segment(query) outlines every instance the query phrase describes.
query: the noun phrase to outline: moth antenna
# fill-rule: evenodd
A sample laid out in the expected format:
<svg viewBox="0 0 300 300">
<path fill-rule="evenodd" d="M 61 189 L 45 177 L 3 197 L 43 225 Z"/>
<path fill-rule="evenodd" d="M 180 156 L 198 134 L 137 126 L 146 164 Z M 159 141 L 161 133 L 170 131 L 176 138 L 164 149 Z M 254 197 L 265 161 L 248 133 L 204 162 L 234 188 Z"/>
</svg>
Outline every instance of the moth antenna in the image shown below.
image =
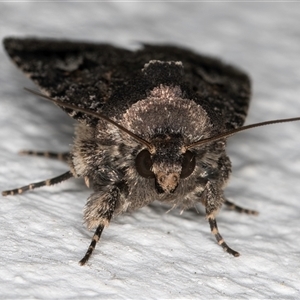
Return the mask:
<svg viewBox="0 0 300 300">
<path fill-rule="evenodd" d="M 154 153 L 154 146 L 149 142 L 141 138 L 135 134 L 104 115 L 98 112 L 94 112 L 88 109 L 82 108 L 80 108 L 74 105 L 66 103 L 56 99 L 50 97 L 36 91 L 26 88 L 24 88 L 26 91 L 50 101 L 60 106 L 67 108 L 87 114 L 96 118 L 104 120 L 109 123 L 113 125 L 122 131 L 126 133 L 132 137 L 141 144 L 145 145 L 148 149 L 150 153 Z"/>
<path fill-rule="evenodd" d="M 199 140 L 185 147 L 188 149 L 207 144 L 218 140 L 232 136 L 237 133 L 243 131 L 258 127 L 274 124 L 281 123 L 300 121 L 300 117 L 297 117 L 293 118 L 281 119 L 266 121 L 252 124 L 237 128 L 227 132 L 219 134 L 215 136 L 201 140 Z"/>
</svg>

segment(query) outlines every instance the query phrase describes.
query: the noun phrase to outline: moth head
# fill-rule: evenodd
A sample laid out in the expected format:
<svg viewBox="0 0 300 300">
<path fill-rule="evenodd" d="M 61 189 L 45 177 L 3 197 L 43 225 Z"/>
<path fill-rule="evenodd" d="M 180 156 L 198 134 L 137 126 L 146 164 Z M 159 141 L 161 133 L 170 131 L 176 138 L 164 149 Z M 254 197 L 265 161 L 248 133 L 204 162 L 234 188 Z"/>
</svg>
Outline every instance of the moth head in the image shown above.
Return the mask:
<svg viewBox="0 0 300 300">
<path fill-rule="evenodd" d="M 183 146 L 181 137 L 168 135 L 164 136 L 161 135 L 154 138 L 151 142 L 153 146 L 152 154 L 148 149 L 141 150 L 136 157 L 135 162 L 135 166 L 138 173 L 141 176 L 148 179 L 155 179 L 155 188 L 158 194 L 167 193 L 174 193 L 180 182 L 180 180 L 187 178 L 193 173 L 196 164 L 195 155 L 192 151 L 186 150 Z"/>
</svg>

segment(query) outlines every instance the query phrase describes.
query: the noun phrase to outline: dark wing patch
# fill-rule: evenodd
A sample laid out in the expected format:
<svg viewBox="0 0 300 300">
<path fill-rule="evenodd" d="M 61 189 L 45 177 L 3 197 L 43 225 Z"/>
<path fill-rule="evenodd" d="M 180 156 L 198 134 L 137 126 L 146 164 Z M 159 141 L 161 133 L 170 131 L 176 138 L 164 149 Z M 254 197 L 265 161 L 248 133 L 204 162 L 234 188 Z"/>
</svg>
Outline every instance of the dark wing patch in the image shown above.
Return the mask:
<svg viewBox="0 0 300 300">
<path fill-rule="evenodd" d="M 96 111 L 100 111 L 104 104 L 109 99 L 112 91 L 123 82 L 119 76 L 120 72 L 121 61 L 132 54 L 130 51 L 103 44 L 78 43 L 74 42 L 51 40 L 25 39 L 8 38 L 4 40 L 4 46 L 9 55 L 19 68 L 25 73 L 49 96 L 74 105 Z M 93 118 L 83 114 L 67 109 L 65 110 L 74 118 L 78 120 L 85 120 L 92 123 Z"/>
</svg>

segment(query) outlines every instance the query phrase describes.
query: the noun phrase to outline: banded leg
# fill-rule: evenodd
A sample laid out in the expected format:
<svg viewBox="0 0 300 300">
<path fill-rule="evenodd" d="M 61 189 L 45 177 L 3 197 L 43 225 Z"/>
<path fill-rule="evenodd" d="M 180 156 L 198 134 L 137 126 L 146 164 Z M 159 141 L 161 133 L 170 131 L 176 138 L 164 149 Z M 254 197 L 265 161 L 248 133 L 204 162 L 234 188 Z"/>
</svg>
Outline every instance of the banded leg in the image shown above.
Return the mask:
<svg viewBox="0 0 300 300">
<path fill-rule="evenodd" d="M 93 228 L 97 228 L 93 236 L 92 240 L 88 249 L 84 256 L 79 262 L 80 265 L 84 265 L 89 259 L 93 252 L 95 248 L 97 243 L 100 239 L 103 229 L 108 226 L 115 210 L 119 199 L 119 191 L 117 187 L 111 186 L 102 187 L 102 190 L 94 193 L 88 198 L 84 213 L 84 219 L 86 224 L 89 229 Z"/>
<path fill-rule="evenodd" d="M 67 162 L 70 156 L 69 152 L 63 152 L 59 153 L 46 151 L 38 152 L 40 151 L 25 150 L 23 150 L 18 153 L 21 155 L 35 156 L 48 158 L 53 159 L 61 160 L 62 161 Z"/>
<path fill-rule="evenodd" d="M 215 237 L 219 245 L 227 252 L 232 255 L 236 257 L 240 256 L 240 254 L 234 250 L 229 247 L 224 240 L 219 232 L 217 225 L 217 223 L 215 217 L 211 214 L 212 215 L 208 215 L 207 218 L 209 222 L 212 234 L 214 234 Z"/>
<path fill-rule="evenodd" d="M 98 241 L 99 241 L 104 228 L 104 225 L 99 225 L 96 230 L 93 236 L 92 240 L 88 249 L 86 253 L 83 258 L 79 261 L 79 264 L 82 266 L 87 262 L 92 254 L 92 253 L 95 248 Z"/>
<path fill-rule="evenodd" d="M 243 213 L 251 215 L 258 215 L 258 212 L 254 210 L 246 209 L 237 205 L 230 201 L 226 199 L 225 199 L 224 203 L 229 209 L 234 210 L 239 213 Z"/>
<path fill-rule="evenodd" d="M 56 177 L 51 178 L 43 181 L 32 183 L 28 185 L 18 188 L 11 190 L 7 190 L 2 192 L 3 197 L 4 196 L 11 195 L 21 194 L 26 191 L 45 186 L 50 186 L 64 181 L 69 179 L 69 178 L 73 177 L 73 174 L 69 171 L 66 172 Z"/>
</svg>

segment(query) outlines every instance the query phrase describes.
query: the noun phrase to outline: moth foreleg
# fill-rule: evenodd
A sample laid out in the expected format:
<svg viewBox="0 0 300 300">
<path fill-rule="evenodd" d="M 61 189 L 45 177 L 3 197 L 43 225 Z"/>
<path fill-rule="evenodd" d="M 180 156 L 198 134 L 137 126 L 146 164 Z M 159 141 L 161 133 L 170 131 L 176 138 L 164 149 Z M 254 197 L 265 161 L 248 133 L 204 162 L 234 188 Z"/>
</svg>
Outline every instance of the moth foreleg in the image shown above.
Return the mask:
<svg viewBox="0 0 300 300">
<path fill-rule="evenodd" d="M 56 177 L 51 178 L 43 181 L 32 183 L 28 185 L 18 188 L 10 190 L 3 191 L 2 194 L 3 196 L 21 194 L 28 190 L 33 190 L 33 189 L 45 186 L 50 186 L 64 181 L 69 179 L 69 178 L 73 177 L 73 174 L 69 171 L 66 172 Z"/>
<path fill-rule="evenodd" d="M 108 226 L 112 217 L 118 202 L 119 198 L 119 191 L 117 187 L 112 186 L 108 186 L 103 188 L 102 186 L 103 190 L 96 192 L 89 197 L 85 208 L 84 215 L 84 219 L 89 229 L 97 227 L 89 247 L 85 255 L 79 262 L 80 265 L 84 265 L 89 259 L 92 253 L 95 248 L 97 243 L 100 239 L 103 229 Z"/>
<path fill-rule="evenodd" d="M 236 257 L 238 257 L 240 254 L 236 251 L 229 247 L 219 232 L 217 225 L 217 223 L 215 217 L 212 215 L 208 215 L 207 218 L 210 225 L 211 231 L 214 235 L 218 243 L 224 250 L 230 254 L 231 254 Z"/>
<path fill-rule="evenodd" d="M 86 253 L 82 259 L 79 262 L 80 265 L 84 265 L 87 262 L 96 246 L 97 243 L 100 239 L 102 232 L 104 228 L 104 225 L 99 225 L 96 230 L 93 236 L 92 240 L 88 249 Z"/>
<path fill-rule="evenodd" d="M 226 199 L 225 198 L 224 204 L 230 209 L 236 211 L 240 213 L 243 213 L 253 215 L 258 215 L 258 212 L 254 210 L 247 209 L 237 205 L 230 201 Z"/>
<path fill-rule="evenodd" d="M 53 159 L 62 160 L 60 161 L 68 162 L 70 156 L 69 152 L 63 152 L 59 153 L 55 152 L 43 151 L 23 150 L 22 150 L 18 152 L 20 153 L 18 154 L 22 155 L 35 156 L 48 158 Z"/>
<path fill-rule="evenodd" d="M 223 191 L 219 187 L 217 183 L 213 183 L 209 181 L 208 181 L 205 188 L 203 195 L 203 202 L 205 206 L 206 210 L 206 216 L 208 220 L 212 234 L 214 235 L 218 243 L 224 250 L 230 254 L 231 254 L 236 257 L 240 255 L 239 253 L 229 247 L 219 232 L 217 225 L 217 220 L 216 222 L 215 216 L 224 201 Z"/>
</svg>

